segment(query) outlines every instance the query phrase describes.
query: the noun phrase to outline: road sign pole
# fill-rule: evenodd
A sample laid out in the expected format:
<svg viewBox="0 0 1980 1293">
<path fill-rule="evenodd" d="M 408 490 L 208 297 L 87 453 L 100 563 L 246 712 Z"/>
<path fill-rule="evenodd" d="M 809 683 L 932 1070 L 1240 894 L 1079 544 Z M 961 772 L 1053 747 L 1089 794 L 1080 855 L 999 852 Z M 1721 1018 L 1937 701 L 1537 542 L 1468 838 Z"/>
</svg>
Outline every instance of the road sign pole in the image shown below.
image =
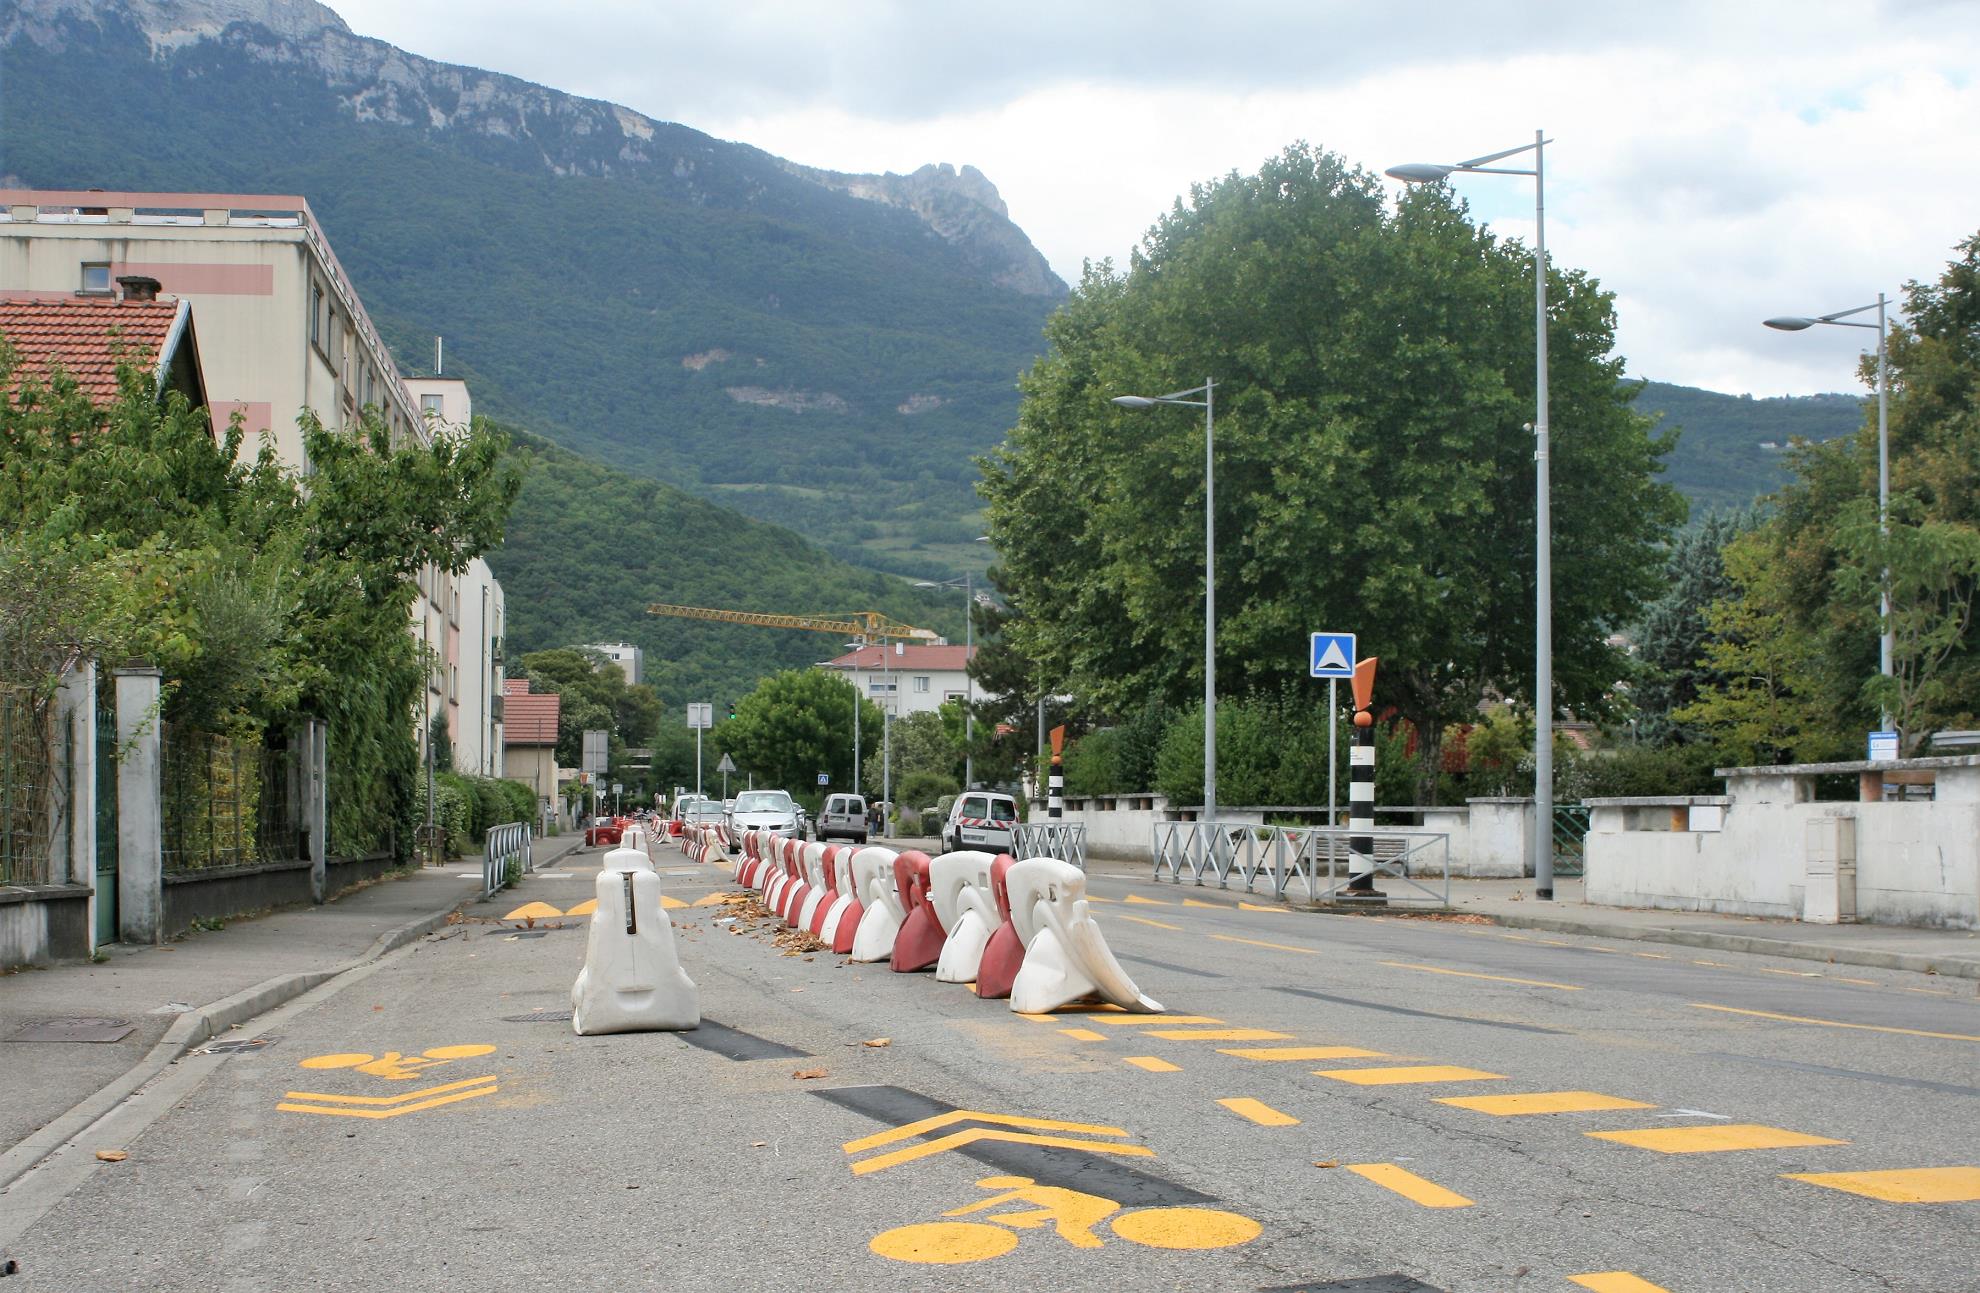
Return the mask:
<svg viewBox="0 0 1980 1293">
<path fill-rule="evenodd" d="M 702 728 L 696 727 L 696 792 L 698 799 L 702 794 Z"/>
<path fill-rule="evenodd" d="M 1337 799 L 1336 774 L 1337 754 L 1336 739 L 1338 710 L 1337 695 L 1338 679 L 1329 677 L 1328 684 L 1329 745 L 1328 750 L 1328 808 L 1327 825 L 1330 832 L 1326 835 L 1330 874 L 1334 857 L 1334 837 L 1331 830 L 1338 824 L 1336 803 Z"/>
</svg>

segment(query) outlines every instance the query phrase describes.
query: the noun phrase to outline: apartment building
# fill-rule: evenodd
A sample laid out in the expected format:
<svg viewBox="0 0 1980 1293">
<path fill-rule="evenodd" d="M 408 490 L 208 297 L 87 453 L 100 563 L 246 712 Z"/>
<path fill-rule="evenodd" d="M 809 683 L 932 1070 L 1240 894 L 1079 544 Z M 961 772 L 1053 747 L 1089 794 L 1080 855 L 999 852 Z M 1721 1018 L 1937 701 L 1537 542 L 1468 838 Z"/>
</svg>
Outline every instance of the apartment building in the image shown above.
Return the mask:
<svg viewBox="0 0 1980 1293">
<path fill-rule="evenodd" d="M 621 670 L 628 686 L 637 686 L 643 682 L 644 662 L 643 649 L 633 644 L 621 643 L 583 644 L 582 649 L 598 652 Z"/>
<path fill-rule="evenodd" d="M 979 697 L 971 688 L 967 671 L 974 647 L 898 643 L 887 646 L 864 646 L 818 666 L 841 673 L 867 698 L 896 717 L 938 709 L 946 700 Z"/>
<path fill-rule="evenodd" d="M 447 426 L 465 426 L 472 412 L 463 384 L 437 383 L 417 397 L 404 381 L 306 200 L 282 195 L 0 189 L 0 297 L 30 300 L 119 297 L 119 280 L 155 279 L 160 299 L 190 302 L 198 316 L 204 384 L 217 428 L 238 412 L 249 435 L 242 452 L 255 454 L 266 436 L 282 463 L 305 476 L 310 469 L 297 423 L 306 408 L 330 428 L 352 425 L 369 406 L 398 439 L 427 443 Z M 421 754 L 434 716 L 445 713 L 458 767 L 498 775 L 501 767 L 499 645 L 505 612 L 499 586 L 483 564 L 459 578 L 437 570 L 422 571 L 411 629 L 435 654 Z M 432 417 L 421 405 L 427 395 L 435 397 Z M 461 720 L 463 695 L 472 706 Z"/>
</svg>

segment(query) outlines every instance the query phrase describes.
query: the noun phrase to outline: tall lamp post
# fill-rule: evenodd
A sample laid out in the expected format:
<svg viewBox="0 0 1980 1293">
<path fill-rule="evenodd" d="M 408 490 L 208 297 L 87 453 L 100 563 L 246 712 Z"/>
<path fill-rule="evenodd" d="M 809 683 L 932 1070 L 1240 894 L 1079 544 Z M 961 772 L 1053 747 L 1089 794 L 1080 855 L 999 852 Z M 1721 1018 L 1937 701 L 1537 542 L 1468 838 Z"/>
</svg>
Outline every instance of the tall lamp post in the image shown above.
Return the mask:
<svg viewBox="0 0 1980 1293">
<path fill-rule="evenodd" d="M 917 588 L 961 587 L 965 592 L 965 761 L 965 791 L 973 788 L 973 677 L 970 671 L 973 659 L 973 613 L 974 607 L 973 576 L 966 571 L 961 580 L 929 581 L 916 581 Z"/>
<path fill-rule="evenodd" d="M 1875 303 L 1817 317 L 1785 316 L 1766 319 L 1763 326 L 1784 331 L 1801 331 L 1817 325 L 1874 328 L 1878 335 L 1877 358 L 1878 436 L 1878 510 L 1880 534 L 1888 537 L 1888 380 L 1887 357 L 1887 298 L 1880 292 Z M 1882 572 L 1880 591 L 1880 673 L 1887 677 L 1892 676 L 1894 643 L 1890 611 L 1889 571 L 1887 565 Z M 1848 316 L 1876 310 L 1876 323 L 1853 321 Z M 1891 718 L 1887 708 L 1880 719 L 1882 728 L 1889 731 Z"/>
<path fill-rule="evenodd" d="M 1536 130 L 1534 142 L 1453 164 L 1410 163 L 1389 168 L 1384 173 L 1406 183 L 1438 183 L 1455 173 L 1510 174 L 1535 178 L 1536 382 L 1535 457 L 1536 469 L 1536 542 L 1535 791 L 1536 815 L 1533 861 L 1536 899 L 1553 900 L 1553 786 L 1552 730 L 1553 702 L 1547 294 L 1547 275 L 1544 227 L 1544 131 Z M 1495 167 L 1491 163 L 1531 151 L 1535 157 L 1532 170 Z"/>
<path fill-rule="evenodd" d="M 852 653 L 853 661 L 850 671 L 852 684 L 855 690 L 853 718 L 852 780 L 850 788 L 851 793 L 863 795 L 860 778 L 861 766 L 861 713 L 864 697 L 859 687 L 860 652 L 867 643 L 862 639 L 846 644 Z"/>
<path fill-rule="evenodd" d="M 1113 397 L 1112 404 L 1128 409 L 1141 410 L 1167 405 L 1203 408 L 1205 421 L 1205 487 L 1204 706 L 1204 823 L 1213 825 L 1217 818 L 1216 752 L 1214 476 L 1214 379 L 1207 377 L 1201 386 L 1156 397 L 1128 395 Z M 1188 398 L 1201 394 L 1201 399 Z"/>
</svg>

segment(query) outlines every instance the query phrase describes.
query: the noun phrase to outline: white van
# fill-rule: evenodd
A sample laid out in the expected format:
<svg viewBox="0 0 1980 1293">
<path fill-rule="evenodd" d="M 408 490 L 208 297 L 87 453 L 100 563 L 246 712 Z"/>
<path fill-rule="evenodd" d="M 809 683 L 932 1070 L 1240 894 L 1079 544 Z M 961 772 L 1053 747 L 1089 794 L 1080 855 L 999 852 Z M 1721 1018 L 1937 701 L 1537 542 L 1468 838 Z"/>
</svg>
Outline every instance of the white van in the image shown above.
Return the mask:
<svg viewBox="0 0 1980 1293">
<path fill-rule="evenodd" d="M 859 794 L 832 794 L 827 796 L 817 822 L 817 838 L 821 842 L 837 839 L 844 839 L 863 844 L 868 841 L 869 822 L 866 800 Z"/>
<path fill-rule="evenodd" d="M 1017 818 L 1017 807 L 1013 796 L 990 792 L 974 791 L 959 795 L 941 832 L 943 852 L 973 849 L 994 853 L 1009 852 L 1013 846 L 1012 830 Z"/>
</svg>

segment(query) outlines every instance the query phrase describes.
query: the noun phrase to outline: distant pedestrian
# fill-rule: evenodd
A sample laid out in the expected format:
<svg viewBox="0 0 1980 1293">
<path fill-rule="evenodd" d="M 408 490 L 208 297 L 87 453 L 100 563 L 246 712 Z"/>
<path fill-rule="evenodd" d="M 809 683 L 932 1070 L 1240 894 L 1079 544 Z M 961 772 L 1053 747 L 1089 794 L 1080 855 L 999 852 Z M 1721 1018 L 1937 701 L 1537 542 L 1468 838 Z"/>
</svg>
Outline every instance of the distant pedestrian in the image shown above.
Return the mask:
<svg viewBox="0 0 1980 1293">
<path fill-rule="evenodd" d="M 883 833 L 885 825 L 885 816 L 881 805 L 877 801 L 869 806 L 869 834 L 877 838 Z"/>
</svg>

